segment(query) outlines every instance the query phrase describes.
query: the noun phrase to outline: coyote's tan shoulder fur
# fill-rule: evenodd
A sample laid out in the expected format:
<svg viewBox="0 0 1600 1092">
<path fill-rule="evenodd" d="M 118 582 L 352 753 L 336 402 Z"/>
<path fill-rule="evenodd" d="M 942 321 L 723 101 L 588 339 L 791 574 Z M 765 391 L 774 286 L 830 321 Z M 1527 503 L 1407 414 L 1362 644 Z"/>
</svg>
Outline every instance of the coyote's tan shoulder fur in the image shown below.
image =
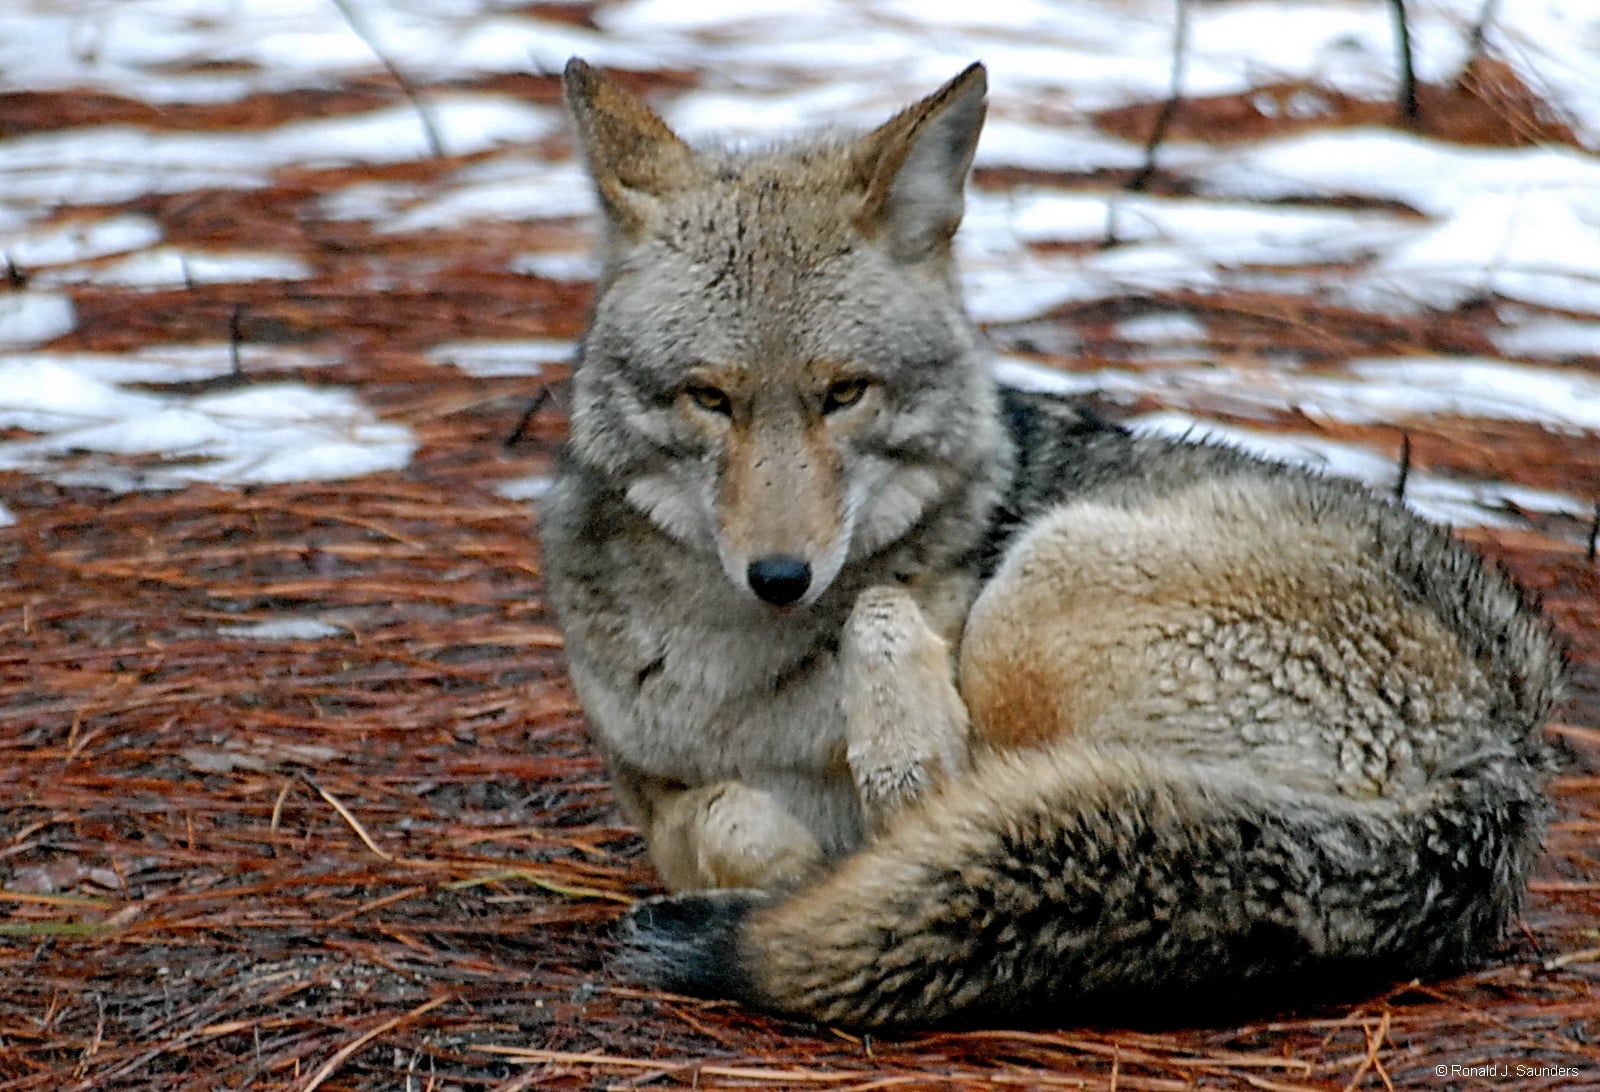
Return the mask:
<svg viewBox="0 0 1600 1092">
<path fill-rule="evenodd" d="M 1560 692 L 1561 657 L 1516 588 L 1442 531 L 1357 487 L 1212 446 L 1130 435 L 1063 400 L 997 391 L 957 289 L 949 251 L 984 110 L 984 71 L 976 65 L 872 132 L 744 152 L 692 148 L 609 78 L 576 60 L 567 68 L 567 96 L 605 215 L 602 276 L 574 385 L 571 446 L 541 517 L 546 566 L 575 684 L 628 812 L 642 827 L 664 881 L 687 894 L 643 904 L 629 919 L 633 964 L 670 987 L 729 995 L 768 1009 L 861 1026 L 1045 1016 L 1317 993 L 1363 981 L 1438 973 L 1485 956 L 1518 905 L 1546 818 L 1544 722 Z"/>
</svg>

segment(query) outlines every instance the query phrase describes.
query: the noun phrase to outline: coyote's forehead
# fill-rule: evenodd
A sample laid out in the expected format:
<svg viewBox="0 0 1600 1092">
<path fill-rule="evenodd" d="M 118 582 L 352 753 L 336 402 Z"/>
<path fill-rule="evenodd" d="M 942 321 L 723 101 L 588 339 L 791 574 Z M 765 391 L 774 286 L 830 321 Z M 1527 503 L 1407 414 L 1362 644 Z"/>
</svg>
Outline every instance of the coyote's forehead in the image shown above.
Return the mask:
<svg viewBox="0 0 1600 1092">
<path fill-rule="evenodd" d="M 627 362 L 635 372 L 650 371 L 669 377 L 703 363 L 773 376 L 852 368 L 884 380 L 925 370 L 964 355 L 973 340 L 960 311 L 905 283 L 861 276 L 861 260 L 793 253 L 782 263 L 769 262 L 738 248 L 759 245 L 730 232 L 727 247 L 706 246 L 703 238 L 675 253 L 656 252 L 649 266 L 614 280 L 597 304 L 587 343 L 590 355 L 608 355 Z"/>
<path fill-rule="evenodd" d="M 656 347 L 676 361 L 812 362 L 828 358 L 887 367 L 904 358 L 926 360 L 950 356 L 956 342 L 965 345 L 964 323 L 939 321 L 938 315 L 960 316 L 944 267 L 909 269 L 896 263 L 879 240 L 857 222 L 866 192 L 845 148 L 824 144 L 785 147 L 746 155 L 704 154 L 698 183 L 661 197 L 647 229 L 615 252 L 596 311 L 592 339 L 599 343 L 609 331 L 624 332 L 636 361 L 641 343 Z"/>
<path fill-rule="evenodd" d="M 866 187 L 844 146 L 824 143 L 788 146 L 751 153 L 710 153 L 700 157 L 701 183 L 668 196 L 659 229 L 661 242 L 678 246 L 703 261 L 727 263 L 730 275 L 741 271 L 730 263 L 757 258 L 772 270 L 802 276 L 829 260 L 849 253 L 868 241 L 859 222 Z M 768 272 L 757 267 L 748 273 Z"/>
<path fill-rule="evenodd" d="M 682 289 L 694 287 L 712 299 L 732 300 L 777 314 L 822 298 L 839 296 L 846 280 L 886 275 L 888 264 L 858 222 L 865 194 L 843 148 L 807 146 L 744 155 L 706 154 L 699 160 L 697 183 L 662 196 L 644 230 L 616 255 L 620 265 L 656 278 L 670 275 Z"/>
</svg>

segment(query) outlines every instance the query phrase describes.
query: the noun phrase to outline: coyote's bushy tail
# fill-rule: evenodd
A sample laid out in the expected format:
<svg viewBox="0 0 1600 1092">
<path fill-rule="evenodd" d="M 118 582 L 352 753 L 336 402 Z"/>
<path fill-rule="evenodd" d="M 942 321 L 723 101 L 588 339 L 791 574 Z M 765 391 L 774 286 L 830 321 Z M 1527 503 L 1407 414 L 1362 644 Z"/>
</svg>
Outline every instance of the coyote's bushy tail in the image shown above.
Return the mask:
<svg viewBox="0 0 1600 1092">
<path fill-rule="evenodd" d="M 1535 740 L 1462 756 L 1406 797 L 1360 799 L 1267 783 L 1244 768 L 1201 764 L 1069 741 L 1045 753 L 991 757 L 964 779 L 905 811 L 884 835 L 812 886 L 780 898 L 737 892 L 695 894 L 643 903 L 629 917 L 624 934 L 631 968 L 673 991 L 730 997 L 765 1010 L 863 1028 L 1023 1019 L 1208 1017 L 1273 1000 L 1450 971 L 1490 952 L 1519 903 L 1547 816 L 1543 751 Z"/>
</svg>

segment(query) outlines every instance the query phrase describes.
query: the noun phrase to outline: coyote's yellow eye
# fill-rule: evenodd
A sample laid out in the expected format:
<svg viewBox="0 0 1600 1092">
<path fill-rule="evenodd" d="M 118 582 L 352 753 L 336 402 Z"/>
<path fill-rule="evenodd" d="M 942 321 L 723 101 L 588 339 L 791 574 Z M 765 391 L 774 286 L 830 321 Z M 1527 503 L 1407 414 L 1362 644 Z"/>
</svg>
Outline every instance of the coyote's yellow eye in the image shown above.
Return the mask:
<svg viewBox="0 0 1600 1092">
<path fill-rule="evenodd" d="M 823 413 L 829 414 L 849 407 L 859 402 L 865 394 L 869 385 L 867 380 L 859 378 L 839 380 L 830 386 L 824 396 Z"/>
<path fill-rule="evenodd" d="M 722 416 L 731 416 L 731 403 L 728 395 L 717 387 L 706 384 L 691 384 L 684 388 L 684 393 L 694 405 L 705 411 Z"/>
</svg>

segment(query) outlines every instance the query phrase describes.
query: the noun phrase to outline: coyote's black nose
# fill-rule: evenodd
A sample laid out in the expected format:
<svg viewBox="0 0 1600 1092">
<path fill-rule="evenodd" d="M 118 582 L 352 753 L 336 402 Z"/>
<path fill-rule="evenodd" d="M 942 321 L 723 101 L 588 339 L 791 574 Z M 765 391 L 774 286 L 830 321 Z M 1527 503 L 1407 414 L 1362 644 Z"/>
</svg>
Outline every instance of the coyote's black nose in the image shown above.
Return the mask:
<svg viewBox="0 0 1600 1092">
<path fill-rule="evenodd" d="M 776 555 L 757 559 L 750 563 L 747 570 L 747 580 L 750 587 L 761 600 L 776 606 L 785 606 L 795 603 L 806 593 L 811 581 L 811 567 L 805 560 L 785 555 Z"/>
</svg>

